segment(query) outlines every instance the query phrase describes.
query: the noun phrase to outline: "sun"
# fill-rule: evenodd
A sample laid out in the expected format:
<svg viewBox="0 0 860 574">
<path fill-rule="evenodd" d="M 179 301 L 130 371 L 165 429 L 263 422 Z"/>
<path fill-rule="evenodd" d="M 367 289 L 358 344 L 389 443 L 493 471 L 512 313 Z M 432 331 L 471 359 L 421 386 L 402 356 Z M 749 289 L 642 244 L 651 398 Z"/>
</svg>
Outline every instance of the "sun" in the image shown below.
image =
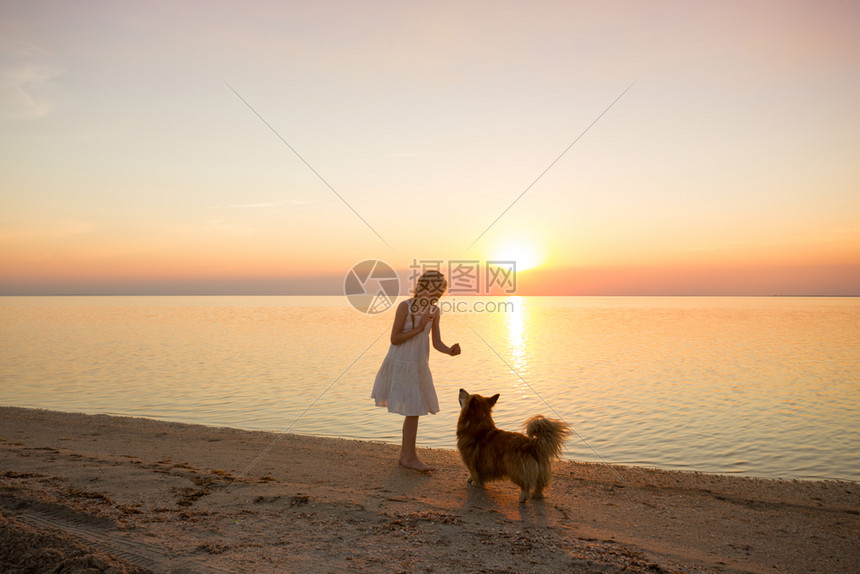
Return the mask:
<svg viewBox="0 0 860 574">
<path fill-rule="evenodd" d="M 530 243 L 520 240 L 511 240 L 502 243 L 490 250 L 490 256 L 487 262 L 500 261 L 515 261 L 515 268 L 517 272 L 525 271 L 540 266 L 543 262 L 543 258 L 539 251 Z"/>
</svg>

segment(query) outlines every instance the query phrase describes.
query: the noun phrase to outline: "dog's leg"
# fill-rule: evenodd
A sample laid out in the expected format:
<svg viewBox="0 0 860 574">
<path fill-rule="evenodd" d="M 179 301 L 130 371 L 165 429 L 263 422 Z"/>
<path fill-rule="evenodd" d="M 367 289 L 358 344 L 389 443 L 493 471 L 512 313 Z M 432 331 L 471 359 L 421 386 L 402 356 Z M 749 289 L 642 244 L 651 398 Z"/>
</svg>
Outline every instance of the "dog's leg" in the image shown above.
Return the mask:
<svg viewBox="0 0 860 574">
<path fill-rule="evenodd" d="M 480 488 L 484 488 L 484 487 L 483 483 L 479 480 L 476 474 L 476 473 L 470 471 L 472 475 L 468 478 L 467 483 L 475 487 Z"/>
<path fill-rule="evenodd" d="M 521 504 L 526 502 L 529 498 L 530 497 L 529 492 L 526 488 L 523 487 L 519 496 L 519 498 L 518 502 Z"/>
<path fill-rule="evenodd" d="M 538 462 L 538 472 L 537 481 L 533 491 L 532 498 L 535 499 L 539 499 L 544 498 L 543 489 L 550 484 L 551 478 L 551 466 L 549 462 L 545 461 Z"/>
</svg>

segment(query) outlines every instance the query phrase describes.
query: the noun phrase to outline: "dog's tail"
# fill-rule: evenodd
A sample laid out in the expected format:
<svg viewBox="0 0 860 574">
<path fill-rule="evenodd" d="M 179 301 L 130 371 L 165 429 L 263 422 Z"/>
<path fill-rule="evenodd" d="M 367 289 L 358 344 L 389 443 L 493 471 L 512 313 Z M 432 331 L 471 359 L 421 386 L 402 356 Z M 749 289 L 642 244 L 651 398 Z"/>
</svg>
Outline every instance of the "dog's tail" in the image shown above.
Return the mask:
<svg viewBox="0 0 860 574">
<path fill-rule="evenodd" d="M 536 415 L 526 421 L 524 425 L 527 435 L 534 440 L 534 442 L 539 460 L 548 461 L 561 456 L 562 447 L 564 442 L 570 433 L 568 425 L 562 421 L 546 418 L 541 415 Z"/>
</svg>

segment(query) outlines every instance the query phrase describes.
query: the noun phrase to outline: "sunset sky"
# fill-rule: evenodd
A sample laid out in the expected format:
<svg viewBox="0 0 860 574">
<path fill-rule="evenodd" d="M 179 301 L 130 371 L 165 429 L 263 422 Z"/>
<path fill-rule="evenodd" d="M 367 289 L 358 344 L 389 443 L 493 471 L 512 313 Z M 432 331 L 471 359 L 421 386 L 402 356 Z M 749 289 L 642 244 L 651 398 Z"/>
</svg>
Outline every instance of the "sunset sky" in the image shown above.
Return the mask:
<svg viewBox="0 0 860 574">
<path fill-rule="evenodd" d="M 801 294 L 860 295 L 860 3 L 851 1 L 651 2 L 182 2 L 155 0 L 144 3 L 7 1 L 0 4 L 0 294 L 125 293 L 334 293 L 353 263 L 378 258 L 403 271 L 413 260 L 522 259 L 521 294 L 627 295 L 644 294 L 770 295 Z M 587 131 L 536 183 L 529 187 L 583 132 Z"/>
</svg>

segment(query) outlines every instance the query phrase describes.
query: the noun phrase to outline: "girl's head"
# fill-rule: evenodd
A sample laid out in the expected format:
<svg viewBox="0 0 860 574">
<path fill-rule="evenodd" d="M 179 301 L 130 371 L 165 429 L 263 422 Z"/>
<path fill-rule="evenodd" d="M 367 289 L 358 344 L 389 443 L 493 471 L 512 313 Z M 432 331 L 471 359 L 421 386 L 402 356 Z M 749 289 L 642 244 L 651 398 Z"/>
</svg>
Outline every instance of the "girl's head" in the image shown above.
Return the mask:
<svg viewBox="0 0 860 574">
<path fill-rule="evenodd" d="M 431 303 L 435 303 L 444 293 L 447 287 L 447 282 L 443 274 L 437 270 L 427 270 L 418 279 L 416 284 L 414 298 L 427 298 Z"/>
</svg>

